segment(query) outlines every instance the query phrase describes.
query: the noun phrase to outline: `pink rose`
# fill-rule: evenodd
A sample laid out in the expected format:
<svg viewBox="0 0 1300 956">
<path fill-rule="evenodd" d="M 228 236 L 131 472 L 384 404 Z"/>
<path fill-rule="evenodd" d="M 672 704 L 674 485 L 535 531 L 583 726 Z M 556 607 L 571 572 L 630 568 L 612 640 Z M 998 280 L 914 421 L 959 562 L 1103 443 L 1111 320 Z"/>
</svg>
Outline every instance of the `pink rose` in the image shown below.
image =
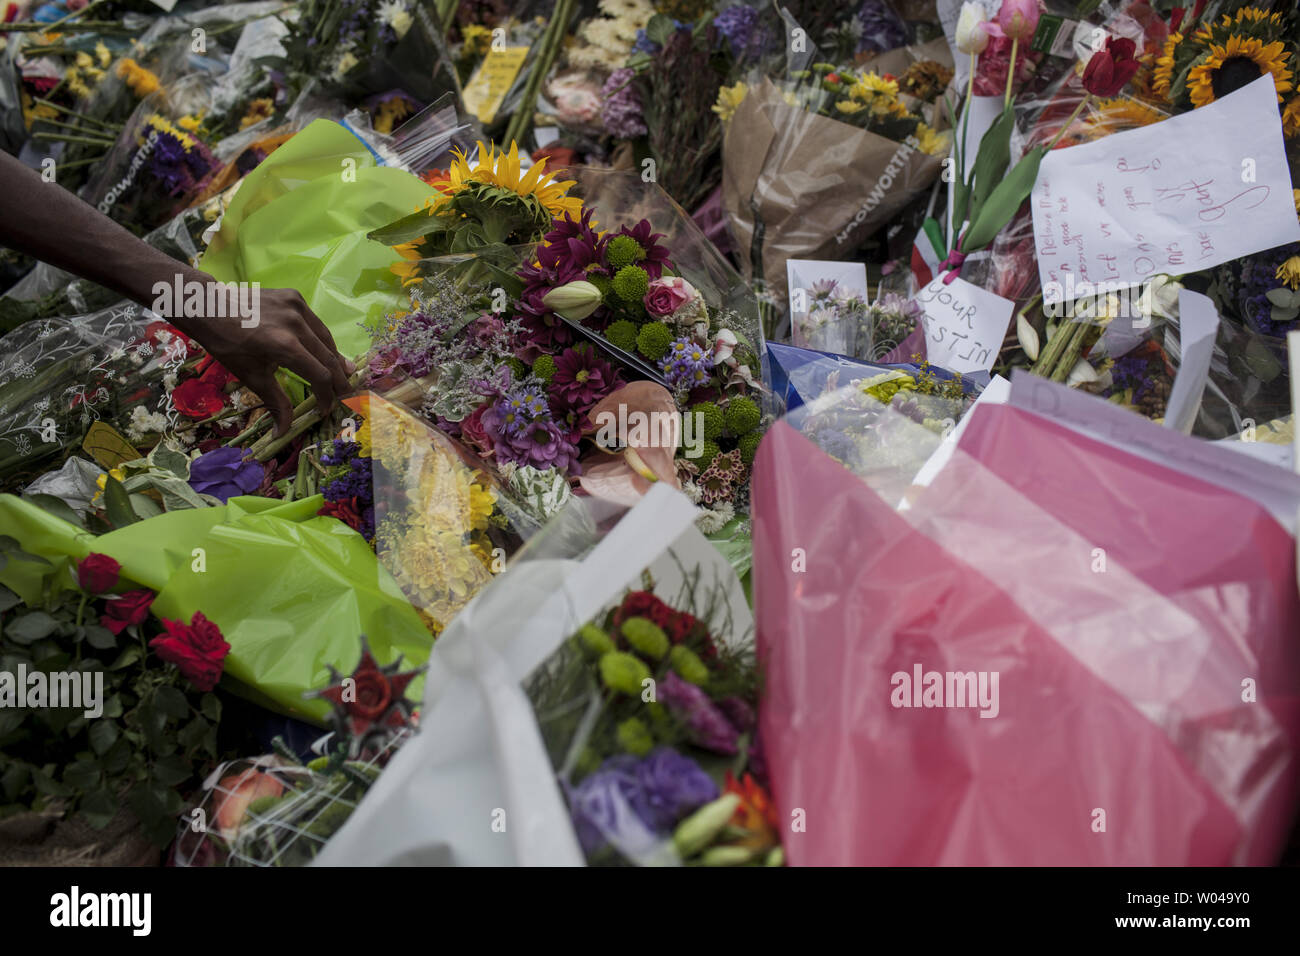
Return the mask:
<svg viewBox="0 0 1300 956">
<path fill-rule="evenodd" d="M 644 299 L 645 307 L 651 315 L 662 318 L 670 316 L 687 303 L 699 297 L 699 292 L 683 278 L 674 276 L 652 280 Z"/>
<path fill-rule="evenodd" d="M 461 436 L 463 440 L 481 454 L 488 454 L 494 449 L 494 443 L 486 431 L 482 422 L 483 414 L 492 407 L 492 402 L 488 401 L 479 406 L 475 411 L 461 422 Z"/>
</svg>

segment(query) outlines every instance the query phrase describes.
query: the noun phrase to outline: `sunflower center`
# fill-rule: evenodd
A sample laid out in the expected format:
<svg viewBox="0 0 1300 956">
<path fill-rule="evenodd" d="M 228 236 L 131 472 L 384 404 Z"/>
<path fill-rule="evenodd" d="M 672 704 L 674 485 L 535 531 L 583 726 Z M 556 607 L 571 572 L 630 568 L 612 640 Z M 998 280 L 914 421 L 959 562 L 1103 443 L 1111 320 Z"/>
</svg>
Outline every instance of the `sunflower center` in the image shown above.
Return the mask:
<svg viewBox="0 0 1300 956">
<path fill-rule="evenodd" d="M 1251 58 L 1246 56 L 1234 56 L 1225 60 L 1218 70 L 1213 73 L 1212 88 L 1217 101 L 1256 80 L 1266 72 Z"/>
</svg>

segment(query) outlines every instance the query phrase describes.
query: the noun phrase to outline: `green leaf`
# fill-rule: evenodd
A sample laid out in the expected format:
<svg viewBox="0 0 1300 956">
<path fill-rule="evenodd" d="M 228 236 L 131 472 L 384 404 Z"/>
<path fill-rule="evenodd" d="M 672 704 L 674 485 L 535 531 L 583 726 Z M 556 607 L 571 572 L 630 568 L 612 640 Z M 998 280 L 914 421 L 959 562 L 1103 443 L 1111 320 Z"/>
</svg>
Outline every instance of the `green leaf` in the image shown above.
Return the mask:
<svg viewBox="0 0 1300 956">
<path fill-rule="evenodd" d="M 200 702 L 200 707 L 204 716 L 215 723 L 220 721 L 222 709 L 221 702 L 215 694 L 209 693 L 204 693 Z"/>
<path fill-rule="evenodd" d="M 972 223 L 962 247 L 963 252 L 970 253 L 984 248 L 1011 219 L 1032 190 L 1041 161 L 1046 152 L 1044 147 L 1035 147 L 1029 151 L 994 189 Z"/>
<path fill-rule="evenodd" d="M 129 494 L 129 501 L 134 512 L 143 520 L 162 514 L 164 509 L 153 499 L 145 494 Z"/>
<path fill-rule="evenodd" d="M 202 717 L 196 717 L 185 726 L 178 734 L 178 740 L 184 749 L 191 750 L 201 746 L 209 728 L 208 722 Z"/>
<path fill-rule="evenodd" d="M 187 482 L 177 479 L 165 479 L 153 476 L 153 485 L 163 497 L 163 506 L 166 511 L 173 511 L 194 508 L 204 508 L 210 506 Z"/>
<path fill-rule="evenodd" d="M 656 43 L 662 45 L 671 37 L 676 28 L 672 18 L 662 13 L 656 13 L 648 21 L 645 28 L 647 38 Z"/>
<path fill-rule="evenodd" d="M 61 499 L 49 494 L 32 494 L 23 496 L 25 500 L 29 501 L 48 513 L 80 528 L 84 527 L 82 519 L 74 509 Z"/>
<path fill-rule="evenodd" d="M 85 794 L 81 799 L 78 806 L 79 811 L 93 829 L 101 829 L 106 828 L 118 813 L 118 804 L 111 793 L 103 789 L 97 789 Z"/>
<path fill-rule="evenodd" d="M 21 644 L 30 644 L 45 637 L 54 632 L 58 625 L 56 619 L 46 612 L 37 610 L 28 613 L 14 619 L 6 629 L 6 634 L 15 642 Z"/>
<path fill-rule="evenodd" d="M 0 535 L 0 552 L 6 552 L 14 550 L 19 550 L 20 546 L 18 540 L 8 535 Z"/>
<path fill-rule="evenodd" d="M 93 788 L 99 785 L 102 775 L 100 766 L 92 760 L 77 760 L 67 765 L 62 776 L 63 783 L 74 790 L 83 791 Z"/>
<path fill-rule="evenodd" d="M 103 756 L 119 738 L 119 731 L 116 724 L 113 720 L 101 718 L 92 723 L 88 735 L 93 751 L 98 755 Z"/>
<path fill-rule="evenodd" d="M 163 787 L 173 787 L 184 781 L 192 775 L 192 769 L 190 763 L 178 754 L 154 761 L 153 770 L 153 779 Z"/>
<path fill-rule="evenodd" d="M 971 168 L 971 191 L 969 217 L 973 222 L 980 214 L 988 198 L 1003 179 L 1009 163 L 1011 135 L 1014 129 L 1014 108 L 1008 105 L 982 137 L 975 161 Z M 970 251 L 973 247 L 963 244 L 963 251 Z M 961 224 L 954 218 L 954 228 L 960 228 Z"/>
<path fill-rule="evenodd" d="M 17 801 L 29 781 L 31 774 L 31 767 L 25 763 L 13 762 L 0 777 L 0 784 L 8 801 Z"/>
<path fill-rule="evenodd" d="M 74 791 L 69 787 L 54 780 L 44 768 L 33 768 L 32 774 L 33 782 L 38 792 L 46 796 L 55 797 L 70 797 L 74 795 Z"/>
<path fill-rule="evenodd" d="M 185 694 L 173 686 L 163 685 L 158 688 L 154 696 L 154 704 L 161 713 L 171 717 L 184 718 L 190 714 L 190 706 Z"/>
<path fill-rule="evenodd" d="M 124 527 L 140 520 L 132 509 L 129 496 L 121 483 L 110 474 L 106 476 L 104 495 L 107 516 L 109 521 L 115 529 Z"/>
<path fill-rule="evenodd" d="M 105 772 L 110 775 L 116 775 L 122 773 L 127 767 L 130 762 L 133 752 L 131 744 L 125 737 L 119 737 L 103 757 L 101 762 Z"/>
<path fill-rule="evenodd" d="M 159 443 L 148 455 L 147 460 L 153 467 L 170 473 L 180 479 L 189 479 L 190 459 L 182 452 L 163 443 Z"/>
<path fill-rule="evenodd" d="M 442 227 L 438 218 L 430 215 L 428 211 L 419 210 L 393 222 L 388 225 L 367 233 L 367 238 L 392 246 L 402 244 L 420 238 Z"/>
<path fill-rule="evenodd" d="M 109 665 L 108 670 L 112 671 L 124 669 L 137 662 L 141 659 L 143 652 L 138 644 L 131 644 L 124 648 L 114 661 Z"/>
<path fill-rule="evenodd" d="M 84 626 L 85 639 L 90 646 L 97 649 L 110 649 L 115 647 L 117 643 L 117 637 L 108 628 L 92 624 Z"/>
</svg>

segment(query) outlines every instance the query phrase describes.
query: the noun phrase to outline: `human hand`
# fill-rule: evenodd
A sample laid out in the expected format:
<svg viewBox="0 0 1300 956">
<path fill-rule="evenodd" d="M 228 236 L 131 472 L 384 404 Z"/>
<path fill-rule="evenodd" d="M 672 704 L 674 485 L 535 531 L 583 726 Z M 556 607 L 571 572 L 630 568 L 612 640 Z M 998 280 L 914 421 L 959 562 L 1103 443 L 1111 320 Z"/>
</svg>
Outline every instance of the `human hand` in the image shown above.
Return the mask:
<svg viewBox="0 0 1300 956">
<path fill-rule="evenodd" d="M 293 408 L 288 396 L 274 376 L 277 369 L 284 366 L 308 381 L 322 417 L 328 414 L 338 398 L 352 390 L 348 378 L 354 370 L 352 363 L 338 354 L 332 335 L 295 289 L 258 290 L 252 301 L 252 315 L 242 317 L 235 309 L 225 310 L 225 317 L 200 316 L 168 319 L 179 329 L 197 341 L 244 385 L 256 393 L 274 416 L 276 435 L 283 435 L 291 425 Z M 215 284 L 215 280 L 198 272 L 202 282 Z"/>
</svg>

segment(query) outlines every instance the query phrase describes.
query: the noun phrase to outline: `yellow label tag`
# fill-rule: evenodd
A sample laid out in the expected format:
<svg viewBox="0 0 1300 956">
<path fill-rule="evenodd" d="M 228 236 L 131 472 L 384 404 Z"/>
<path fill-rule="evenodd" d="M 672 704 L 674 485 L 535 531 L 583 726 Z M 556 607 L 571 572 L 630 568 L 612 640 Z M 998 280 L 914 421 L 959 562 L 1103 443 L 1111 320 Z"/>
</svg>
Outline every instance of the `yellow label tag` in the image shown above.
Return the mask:
<svg viewBox="0 0 1300 956">
<path fill-rule="evenodd" d="M 489 50 L 480 66 L 463 90 L 463 100 L 467 110 L 476 116 L 482 123 L 487 124 L 493 121 L 516 77 L 524 64 L 530 48 L 524 47 L 508 47 L 502 50 Z"/>
<path fill-rule="evenodd" d="M 142 456 L 128 440 L 104 421 L 96 421 L 91 426 L 83 442 L 82 448 L 93 457 L 99 465 L 108 471 L 126 462 L 138 459 Z"/>
</svg>

